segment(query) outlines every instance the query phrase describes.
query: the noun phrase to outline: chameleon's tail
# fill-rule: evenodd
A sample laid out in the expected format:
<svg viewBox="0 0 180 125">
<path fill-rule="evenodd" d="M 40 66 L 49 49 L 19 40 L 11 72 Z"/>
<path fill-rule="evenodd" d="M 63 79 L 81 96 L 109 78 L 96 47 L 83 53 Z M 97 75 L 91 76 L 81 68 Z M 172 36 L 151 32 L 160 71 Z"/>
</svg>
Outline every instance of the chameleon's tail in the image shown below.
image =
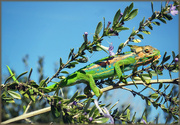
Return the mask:
<svg viewBox="0 0 180 125">
<path fill-rule="evenodd" d="M 44 89 L 45 92 L 51 92 L 56 90 L 58 83 L 56 83 L 54 84 L 49 86 L 45 88 Z"/>
<path fill-rule="evenodd" d="M 56 83 L 45 88 L 46 93 L 47 92 L 51 92 L 54 91 L 59 87 L 63 88 L 64 87 L 68 86 L 72 86 L 74 82 L 75 85 L 75 81 L 76 82 L 78 78 L 76 76 L 75 78 L 73 74 L 67 77 L 67 78 L 60 81 L 61 82 L 56 82 Z"/>
</svg>

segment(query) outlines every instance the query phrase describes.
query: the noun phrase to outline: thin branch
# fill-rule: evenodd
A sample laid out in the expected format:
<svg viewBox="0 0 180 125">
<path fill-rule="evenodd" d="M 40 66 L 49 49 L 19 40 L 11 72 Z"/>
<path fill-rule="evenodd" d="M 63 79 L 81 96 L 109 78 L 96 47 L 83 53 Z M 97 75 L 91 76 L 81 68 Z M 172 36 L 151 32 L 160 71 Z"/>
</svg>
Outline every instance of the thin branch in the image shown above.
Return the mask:
<svg viewBox="0 0 180 125">
<path fill-rule="evenodd" d="M 3 122 L 0 124 L 6 124 L 21 120 L 34 116 L 44 113 L 51 111 L 51 107 L 49 107 L 35 111 L 25 114 L 22 115 L 11 119 Z"/>
<path fill-rule="evenodd" d="M 152 84 L 165 83 L 170 83 L 180 85 L 178 84 L 179 80 L 178 78 L 174 79 L 169 79 L 155 80 L 151 80 L 151 81 L 148 85 Z M 114 85 L 106 87 L 101 89 L 102 92 L 104 92 L 114 89 L 120 88 L 124 86 L 134 85 L 135 84 L 131 81 L 129 82 L 128 83 L 128 84 L 123 83 L 119 83 L 119 84 L 112 86 Z M 144 85 L 143 81 L 133 81 L 137 84 L 135 85 Z"/>
<path fill-rule="evenodd" d="M 31 100 L 27 107 L 26 108 L 26 109 L 23 114 L 26 114 L 28 110 L 29 109 L 31 104 L 32 104 L 32 100 Z M 32 123 L 31 120 L 27 119 L 25 119 L 27 122 Z"/>
<path fill-rule="evenodd" d="M 22 114 L 26 114 L 28 110 L 29 109 L 31 104 L 32 104 L 32 100 L 31 100 L 26 109 L 24 113 Z"/>
</svg>

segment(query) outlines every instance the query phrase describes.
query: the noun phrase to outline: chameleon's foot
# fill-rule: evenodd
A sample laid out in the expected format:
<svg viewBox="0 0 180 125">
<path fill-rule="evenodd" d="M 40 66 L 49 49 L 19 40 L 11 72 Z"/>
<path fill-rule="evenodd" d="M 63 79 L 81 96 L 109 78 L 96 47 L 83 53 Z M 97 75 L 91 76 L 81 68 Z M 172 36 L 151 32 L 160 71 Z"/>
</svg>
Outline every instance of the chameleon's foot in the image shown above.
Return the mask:
<svg viewBox="0 0 180 125">
<path fill-rule="evenodd" d="M 97 97 L 100 97 L 103 93 L 103 91 L 99 89 L 98 92 L 94 93 Z"/>
<path fill-rule="evenodd" d="M 120 81 L 126 84 L 127 84 L 127 79 L 126 81 L 125 77 L 121 76 Z"/>
</svg>

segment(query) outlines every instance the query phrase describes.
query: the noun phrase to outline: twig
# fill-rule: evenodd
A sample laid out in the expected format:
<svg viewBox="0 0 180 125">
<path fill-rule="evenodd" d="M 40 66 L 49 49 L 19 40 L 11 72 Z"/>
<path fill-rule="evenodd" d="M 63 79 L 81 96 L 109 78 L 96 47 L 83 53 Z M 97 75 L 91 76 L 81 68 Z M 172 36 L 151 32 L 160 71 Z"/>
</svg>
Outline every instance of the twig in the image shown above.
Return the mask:
<svg viewBox="0 0 180 125">
<path fill-rule="evenodd" d="M 28 110 L 29 109 L 31 104 L 32 104 L 32 100 L 31 100 L 27 107 L 26 108 L 26 109 L 23 114 L 26 114 Z M 27 119 L 25 119 L 26 121 L 31 123 L 32 124 L 31 120 Z"/>
<path fill-rule="evenodd" d="M 148 85 L 152 84 L 163 83 L 168 83 L 177 84 L 178 86 L 179 79 L 177 78 L 175 79 L 171 79 L 173 80 L 169 79 L 155 80 L 151 80 L 151 81 Z M 101 89 L 102 92 L 104 92 L 114 89 L 120 88 L 124 86 L 133 85 L 135 84 L 131 81 L 129 82 L 127 83 L 129 84 L 122 83 L 116 84 L 118 85 L 110 86 L 106 87 Z M 143 81 L 133 81 L 137 84 L 136 85 L 140 84 L 139 85 L 143 84 L 142 85 L 144 84 Z"/>
<path fill-rule="evenodd" d="M 26 114 L 28 110 L 29 109 L 31 104 L 32 104 L 32 100 L 31 100 L 26 109 L 24 113 L 22 114 Z"/>
<path fill-rule="evenodd" d="M 25 114 L 22 115 L 11 119 L 3 122 L 0 124 L 6 124 L 10 123 L 24 119 L 34 116 L 47 112 L 49 112 L 51 109 L 51 107 L 49 107 L 35 111 Z"/>
</svg>

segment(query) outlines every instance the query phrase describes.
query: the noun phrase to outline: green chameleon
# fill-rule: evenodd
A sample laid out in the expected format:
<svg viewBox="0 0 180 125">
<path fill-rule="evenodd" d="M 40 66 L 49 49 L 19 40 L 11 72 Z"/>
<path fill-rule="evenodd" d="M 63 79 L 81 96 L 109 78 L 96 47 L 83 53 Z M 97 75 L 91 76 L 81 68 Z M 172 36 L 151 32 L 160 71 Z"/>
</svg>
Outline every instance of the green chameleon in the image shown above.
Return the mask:
<svg viewBox="0 0 180 125">
<path fill-rule="evenodd" d="M 73 73 L 66 78 L 48 87 L 45 87 L 51 91 L 55 91 L 57 88 L 57 86 L 63 88 L 61 87 L 71 86 L 75 84 L 81 83 L 85 83 L 87 84 L 87 88 L 90 87 L 90 88 L 94 93 L 97 97 L 100 96 L 101 90 L 96 86 L 95 81 L 96 80 L 102 79 L 106 78 L 116 76 L 121 80 L 123 80 L 123 75 L 121 74 L 125 71 L 133 70 L 137 70 L 137 67 L 142 65 L 146 65 L 160 58 L 160 51 L 155 48 L 154 48 L 151 46 L 131 46 L 131 51 L 123 54 L 119 54 L 114 56 L 109 56 L 101 59 L 82 68 Z"/>
</svg>

